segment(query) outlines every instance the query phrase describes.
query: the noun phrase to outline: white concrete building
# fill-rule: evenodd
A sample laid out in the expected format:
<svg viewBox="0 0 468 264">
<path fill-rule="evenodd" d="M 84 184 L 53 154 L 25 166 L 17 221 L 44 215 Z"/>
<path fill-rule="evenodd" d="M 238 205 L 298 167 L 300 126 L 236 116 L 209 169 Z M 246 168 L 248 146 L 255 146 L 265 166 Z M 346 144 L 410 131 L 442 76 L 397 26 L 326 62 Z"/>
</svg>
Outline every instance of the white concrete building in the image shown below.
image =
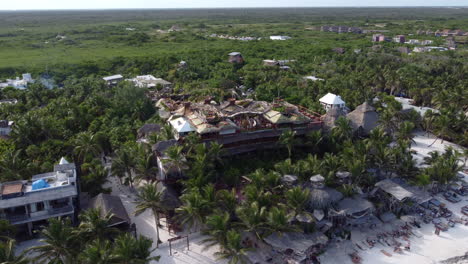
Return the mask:
<svg viewBox="0 0 468 264">
<path fill-rule="evenodd" d="M 175 138 L 178 139 L 181 137 L 185 136 L 189 133 L 191 132 L 195 132 L 196 130 L 185 117 L 179 117 L 168 121 L 170 124 L 172 126 Z"/>
<path fill-rule="evenodd" d="M 109 76 L 103 78 L 103 79 L 107 84 L 108 86 L 112 86 L 116 85 L 123 80 L 123 76 L 119 74 L 115 75 Z"/>
<path fill-rule="evenodd" d="M 316 77 L 317 76 L 308 76 L 304 77 L 305 80 L 318 81 L 324 81 L 324 79 Z"/>
<path fill-rule="evenodd" d="M 22 180 L 10 182 L 5 182 L 0 184 L 0 219 L 6 219 L 13 225 L 17 226 L 18 230 L 26 230 L 31 236 L 34 224 L 42 224 L 41 221 L 57 217 L 69 217 L 74 218 L 76 199 L 78 195 L 78 187 L 75 165 L 62 158 L 58 164 L 54 166 L 54 171 L 33 176 L 31 180 Z"/>
<path fill-rule="evenodd" d="M 327 93 L 326 95 L 319 99 L 319 102 L 322 104 L 326 111 L 327 111 L 333 108 L 337 108 L 342 109 L 344 110 L 346 106 L 344 101 L 343 101 L 339 95 L 336 95 L 332 93 Z"/>
<path fill-rule="evenodd" d="M 161 78 L 157 78 L 152 75 L 141 75 L 143 76 L 138 76 L 132 79 L 128 79 L 128 81 L 132 81 L 137 87 L 144 88 L 151 88 L 156 87 L 160 84 L 164 89 L 172 87 L 170 86 L 173 84 Z"/>
<path fill-rule="evenodd" d="M 11 133 L 12 127 L 14 123 L 13 121 L 4 120 L 0 120 L 0 136 L 7 136 Z"/>
<path fill-rule="evenodd" d="M 288 36 L 270 36 L 270 40 L 288 40 L 292 38 Z"/>
<path fill-rule="evenodd" d="M 27 73 L 23 74 L 22 75 L 22 79 L 21 79 L 18 77 L 15 78 L 17 79 L 7 79 L 6 82 L 2 83 L 0 83 L 0 88 L 11 87 L 9 86 L 14 87 L 14 88 L 23 90 L 26 89 L 29 83 L 34 83 L 34 79 L 32 79 L 31 74 Z"/>
</svg>

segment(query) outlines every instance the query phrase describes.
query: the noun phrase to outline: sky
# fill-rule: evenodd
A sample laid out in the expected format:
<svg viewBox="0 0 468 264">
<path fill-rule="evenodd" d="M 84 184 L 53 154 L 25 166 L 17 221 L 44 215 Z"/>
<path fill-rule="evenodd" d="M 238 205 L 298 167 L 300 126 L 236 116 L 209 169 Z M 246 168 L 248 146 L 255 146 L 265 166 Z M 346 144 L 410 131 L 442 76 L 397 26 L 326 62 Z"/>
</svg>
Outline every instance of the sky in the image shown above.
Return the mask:
<svg viewBox="0 0 468 264">
<path fill-rule="evenodd" d="M 0 0 L 0 10 L 18 10 L 63 9 L 102 9 L 147 8 L 217 8 L 240 7 L 313 7 L 366 6 L 468 6 L 468 0 L 362 0 L 358 1 L 354 0 L 203 0 L 199 1 L 183 0 L 12 0 Z"/>
</svg>

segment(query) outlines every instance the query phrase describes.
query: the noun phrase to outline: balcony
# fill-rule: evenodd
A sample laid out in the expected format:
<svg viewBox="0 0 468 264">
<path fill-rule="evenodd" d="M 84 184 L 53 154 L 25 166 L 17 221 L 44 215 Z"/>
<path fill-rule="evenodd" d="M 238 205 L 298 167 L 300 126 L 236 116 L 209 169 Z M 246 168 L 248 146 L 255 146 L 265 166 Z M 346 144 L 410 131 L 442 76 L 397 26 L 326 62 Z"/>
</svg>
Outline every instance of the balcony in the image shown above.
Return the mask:
<svg viewBox="0 0 468 264">
<path fill-rule="evenodd" d="M 29 215 L 27 214 L 20 214 L 16 215 L 7 215 L 4 219 L 8 220 L 9 222 L 13 224 L 15 223 L 24 221 L 28 219 L 29 217 Z"/>
<path fill-rule="evenodd" d="M 75 208 L 71 205 L 67 205 L 62 207 L 56 208 L 50 208 L 47 210 L 40 211 L 32 213 L 26 214 L 4 215 L 0 216 L 0 219 L 4 219 L 9 221 L 12 224 L 20 224 L 47 219 L 53 217 L 57 217 L 63 215 L 67 215 L 73 213 L 74 209 Z"/>
<path fill-rule="evenodd" d="M 69 205 L 66 206 L 57 208 L 52 208 L 48 209 L 49 215 L 53 215 L 69 213 L 73 212 L 74 209 L 73 206 Z"/>
</svg>

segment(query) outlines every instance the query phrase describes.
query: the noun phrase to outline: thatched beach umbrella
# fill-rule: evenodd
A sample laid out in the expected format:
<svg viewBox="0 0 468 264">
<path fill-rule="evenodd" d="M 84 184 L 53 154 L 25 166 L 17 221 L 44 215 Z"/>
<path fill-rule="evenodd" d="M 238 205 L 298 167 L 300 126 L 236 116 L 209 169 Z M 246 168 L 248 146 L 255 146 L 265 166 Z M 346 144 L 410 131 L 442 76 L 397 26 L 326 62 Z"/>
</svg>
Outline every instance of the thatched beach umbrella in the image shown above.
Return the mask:
<svg viewBox="0 0 468 264">
<path fill-rule="evenodd" d="M 309 206 L 314 209 L 326 209 L 343 198 L 343 195 L 338 191 L 334 189 L 328 188 L 313 188 L 310 193 Z"/>
</svg>

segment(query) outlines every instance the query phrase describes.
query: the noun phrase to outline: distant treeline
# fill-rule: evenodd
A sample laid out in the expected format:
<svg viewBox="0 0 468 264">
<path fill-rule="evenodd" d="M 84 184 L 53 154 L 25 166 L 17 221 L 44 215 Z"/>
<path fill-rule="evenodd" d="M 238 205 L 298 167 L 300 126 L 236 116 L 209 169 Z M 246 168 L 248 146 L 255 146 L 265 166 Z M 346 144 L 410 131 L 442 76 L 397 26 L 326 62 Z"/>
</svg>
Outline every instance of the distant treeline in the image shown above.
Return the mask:
<svg viewBox="0 0 468 264">
<path fill-rule="evenodd" d="M 397 19 L 438 19 L 442 20 L 457 19 L 466 19 L 468 15 L 468 8 L 417 7 L 407 8 L 327 8 L 243 8 L 221 9 L 148 9 L 140 10 L 136 9 L 130 10 L 89 10 L 67 11 L 0 11 L 0 27 L 23 26 L 31 26 L 39 24 L 46 24 L 55 25 L 59 23 L 72 23 L 88 24 L 112 22 L 152 21 L 163 21 L 172 20 L 192 22 L 196 19 L 211 22 L 215 21 L 220 24 L 231 23 L 255 23 L 316 22 L 344 21 L 353 18 L 361 18 L 373 20 Z"/>
</svg>

